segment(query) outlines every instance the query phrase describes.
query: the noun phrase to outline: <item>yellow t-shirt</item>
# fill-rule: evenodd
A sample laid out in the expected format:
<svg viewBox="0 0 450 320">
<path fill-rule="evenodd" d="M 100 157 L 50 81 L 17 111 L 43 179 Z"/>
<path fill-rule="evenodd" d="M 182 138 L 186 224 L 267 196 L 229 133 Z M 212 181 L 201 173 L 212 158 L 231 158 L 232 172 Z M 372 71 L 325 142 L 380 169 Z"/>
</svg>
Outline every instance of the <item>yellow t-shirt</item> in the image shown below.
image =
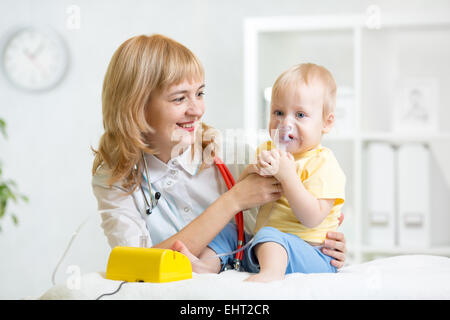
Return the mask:
<svg viewBox="0 0 450 320">
<path fill-rule="evenodd" d="M 283 196 L 275 202 L 269 203 L 261 207 L 257 216 L 255 233 L 264 226 L 268 226 L 273 227 L 283 232 L 293 234 L 308 242 L 321 243 L 325 240 L 327 231 L 335 231 L 338 226 L 338 220 L 345 198 L 345 183 L 346 179 L 343 171 L 340 167 L 332 151 L 320 145 L 318 147 L 298 155 L 294 155 L 297 165 L 297 172 L 306 189 L 314 196 L 318 199 L 336 199 L 330 212 L 320 224 L 314 228 L 308 228 L 302 225 L 292 211 L 286 198 Z M 262 150 L 270 150 L 271 146 L 270 141 L 264 144 L 258 149 L 258 153 Z"/>
</svg>

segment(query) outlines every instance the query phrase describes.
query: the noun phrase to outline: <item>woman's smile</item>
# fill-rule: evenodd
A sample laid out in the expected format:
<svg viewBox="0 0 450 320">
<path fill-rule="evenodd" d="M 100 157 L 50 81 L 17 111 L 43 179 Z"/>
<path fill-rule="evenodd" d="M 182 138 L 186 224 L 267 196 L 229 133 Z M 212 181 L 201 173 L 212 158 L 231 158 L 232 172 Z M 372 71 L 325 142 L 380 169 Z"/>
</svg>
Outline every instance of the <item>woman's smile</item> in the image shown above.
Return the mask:
<svg viewBox="0 0 450 320">
<path fill-rule="evenodd" d="M 196 122 L 194 121 L 188 121 L 190 122 L 186 122 L 176 123 L 178 127 L 179 127 L 189 132 L 193 132 L 195 130 Z"/>
</svg>

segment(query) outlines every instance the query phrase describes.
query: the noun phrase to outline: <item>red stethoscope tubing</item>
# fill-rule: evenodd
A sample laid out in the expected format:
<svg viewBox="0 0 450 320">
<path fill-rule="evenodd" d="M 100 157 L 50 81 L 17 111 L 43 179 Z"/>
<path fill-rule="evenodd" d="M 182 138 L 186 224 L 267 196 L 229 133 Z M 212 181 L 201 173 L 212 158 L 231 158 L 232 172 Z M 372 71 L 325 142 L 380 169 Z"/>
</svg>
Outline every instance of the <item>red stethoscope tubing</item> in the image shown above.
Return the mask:
<svg viewBox="0 0 450 320">
<path fill-rule="evenodd" d="M 214 161 L 217 167 L 221 173 L 224 180 L 226 184 L 228 189 L 231 189 L 235 185 L 235 181 L 227 166 L 223 162 L 220 158 L 216 157 L 215 156 Z M 243 246 L 245 241 L 244 232 L 244 227 L 243 212 L 241 211 L 235 215 L 235 219 L 237 227 L 238 236 L 238 240 L 237 249 L 238 250 Z M 235 254 L 235 259 L 242 261 L 243 257 L 243 251 L 240 251 Z"/>
</svg>

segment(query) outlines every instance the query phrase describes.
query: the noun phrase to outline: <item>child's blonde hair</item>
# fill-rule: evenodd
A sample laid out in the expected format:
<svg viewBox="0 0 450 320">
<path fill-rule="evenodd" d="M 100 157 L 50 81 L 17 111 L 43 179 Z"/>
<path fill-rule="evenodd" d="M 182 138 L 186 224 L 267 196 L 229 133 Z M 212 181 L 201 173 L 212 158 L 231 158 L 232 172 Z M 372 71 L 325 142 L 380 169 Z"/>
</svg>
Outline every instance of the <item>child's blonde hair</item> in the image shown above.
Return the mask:
<svg viewBox="0 0 450 320">
<path fill-rule="evenodd" d="M 308 85 L 315 81 L 320 81 L 324 88 L 324 94 L 323 117 L 326 117 L 329 113 L 334 112 L 336 103 L 336 83 L 331 73 L 325 67 L 311 63 L 304 63 L 302 64 L 294 65 L 280 75 L 275 82 L 272 88 L 272 100 L 280 96 L 283 89 L 284 89 L 290 85 L 296 85 L 302 83 Z"/>
<path fill-rule="evenodd" d="M 127 40 L 116 50 L 110 62 L 103 82 L 102 101 L 103 120 L 104 132 L 100 140 L 98 150 L 94 150 L 95 156 L 92 171 L 94 175 L 100 166 L 105 165 L 111 170 L 111 176 L 107 183 L 111 185 L 118 181 L 124 180 L 123 186 L 131 189 L 131 193 L 140 183 L 143 178 L 135 173 L 140 172 L 142 164 L 141 157 L 142 151 L 152 154 L 156 153 L 147 142 L 147 134 L 153 131 L 146 121 L 147 106 L 151 95 L 155 90 L 159 90 L 186 80 L 204 80 L 204 69 L 195 55 L 187 48 L 176 41 L 162 35 L 155 34 L 150 36 L 140 35 Z M 204 130 L 210 128 L 202 124 Z M 136 164 L 139 170 L 133 170 Z"/>
</svg>

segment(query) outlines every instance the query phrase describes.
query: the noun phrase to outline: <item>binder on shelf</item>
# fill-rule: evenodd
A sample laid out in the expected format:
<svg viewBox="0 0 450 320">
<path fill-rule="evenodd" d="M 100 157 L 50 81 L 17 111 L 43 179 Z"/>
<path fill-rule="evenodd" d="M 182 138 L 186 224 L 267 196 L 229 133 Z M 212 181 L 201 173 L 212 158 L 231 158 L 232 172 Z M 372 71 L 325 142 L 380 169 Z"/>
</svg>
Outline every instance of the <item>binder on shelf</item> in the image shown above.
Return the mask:
<svg viewBox="0 0 450 320">
<path fill-rule="evenodd" d="M 429 219 L 430 215 L 429 184 L 430 179 L 429 174 L 429 150 L 422 144 L 406 144 L 399 147 L 398 156 L 398 225 L 399 247 L 428 247 L 430 244 L 430 236 L 428 232 Z"/>
<path fill-rule="evenodd" d="M 395 156 L 393 147 L 386 143 L 373 142 L 368 145 L 367 150 L 367 160 L 368 168 L 367 172 L 368 176 L 367 183 L 368 192 L 367 196 L 368 203 L 367 231 L 368 233 L 368 244 L 371 246 L 381 246 L 392 247 L 396 244 L 395 193 Z"/>
</svg>

